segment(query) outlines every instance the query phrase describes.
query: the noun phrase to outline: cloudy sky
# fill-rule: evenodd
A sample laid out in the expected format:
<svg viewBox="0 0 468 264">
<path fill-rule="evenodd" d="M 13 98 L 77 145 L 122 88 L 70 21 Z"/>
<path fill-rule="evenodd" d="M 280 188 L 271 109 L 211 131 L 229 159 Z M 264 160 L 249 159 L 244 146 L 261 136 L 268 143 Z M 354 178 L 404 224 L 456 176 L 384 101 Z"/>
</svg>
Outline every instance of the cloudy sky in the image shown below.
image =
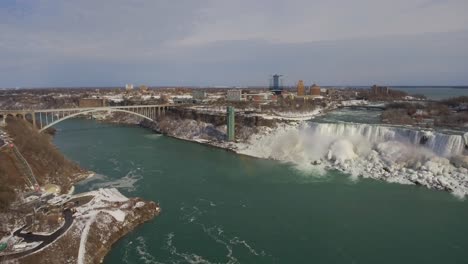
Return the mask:
<svg viewBox="0 0 468 264">
<path fill-rule="evenodd" d="M 293 84 L 299 79 L 324 85 L 369 85 L 374 83 L 390 85 L 468 85 L 468 0 L 264 0 L 30 0 L 0 0 L 0 87 L 89 86 L 118 86 L 127 83 L 158 85 L 268 85 L 269 74 L 282 73 L 286 84 Z"/>
</svg>

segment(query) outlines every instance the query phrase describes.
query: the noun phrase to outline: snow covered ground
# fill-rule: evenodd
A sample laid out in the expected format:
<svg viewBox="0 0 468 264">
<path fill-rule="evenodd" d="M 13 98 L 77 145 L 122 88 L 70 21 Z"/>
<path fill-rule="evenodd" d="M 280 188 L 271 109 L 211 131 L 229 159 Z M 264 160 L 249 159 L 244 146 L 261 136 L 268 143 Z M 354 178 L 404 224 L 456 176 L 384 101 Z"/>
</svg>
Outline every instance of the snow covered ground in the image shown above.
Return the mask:
<svg viewBox="0 0 468 264">
<path fill-rule="evenodd" d="M 126 215 L 121 209 L 110 210 L 109 208 L 112 203 L 117 202 L 125 202 L 129 200 L 114 188 L 112 189 L 102 189 L 79 195 L 81 196 L 86 195 L 91 195 L 95 197 L 88 203 L 77 208 L 77 212 L 75 214 L 75 225 L 82 230 L 80 241 L 80 245 L 78 253 L 78 259 L 77 263 L 80 264 L 85 263 L 86 245 L 91 225 L 96 221 L 96 218 L 99 213 L 103 213 L 111 215 L 116 220 L 119 222 L 124 222 Z"/>
<path fill-rule="evenodd" d="M 301 121 L 313 119 L 315 117 L 322 114 L 323 112 L 323 108 L 319 108 L 312 111 L 300 112 L 281 112 L 267 113 L 263 113 L 253 114 L 256 116 L 263 117 L 261 118 L 268 119 L 286 120 L 289 121 Z"/>
</svg>

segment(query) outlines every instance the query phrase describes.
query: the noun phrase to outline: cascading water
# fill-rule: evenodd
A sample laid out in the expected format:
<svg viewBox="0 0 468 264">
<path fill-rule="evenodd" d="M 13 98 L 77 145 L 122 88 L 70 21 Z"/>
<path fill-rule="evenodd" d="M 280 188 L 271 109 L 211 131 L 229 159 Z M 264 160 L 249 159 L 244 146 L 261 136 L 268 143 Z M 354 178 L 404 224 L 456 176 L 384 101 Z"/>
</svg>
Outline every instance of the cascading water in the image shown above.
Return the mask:
<svg viewBox="0 0 468 264">
<path fill-rule="evenodd" d="M 466 144 L 464 136 L 460 135 L 450 135 L 434 132 L 383 126 L 365 124 L 343 123 L 310 123 L 309 126 L 313 133 L 324 136 L 329 136 L 341 138 L 351 138 L 362 137 L 371 143 L 379 143 L 389 141 L 398 141 L 404 143 L 409 143 L 415 145 L 422 145 L 440 156 L 447 157 L 463 154 Z"/>
<path fill-rule="evenodd" d="M 351 174 L 353 178 L 360 177 L 379 179 L 406 184 L 418 184 L 437 189 L 449 190 L 461 198 L 468 193 L 468 158 L 465 139 L 467 135 L 452 135 L 436 132 L 377 125 L 349 123 L 325 123 L 309 122 L 295 125 L 284 125 L 251 138 L 249 143 L 240 147 L 237 152 L 253 156 L 290 162 L 296 165 L 299 170 L 320 172 L 327 168 L 338 169 Z"/>
</svg>

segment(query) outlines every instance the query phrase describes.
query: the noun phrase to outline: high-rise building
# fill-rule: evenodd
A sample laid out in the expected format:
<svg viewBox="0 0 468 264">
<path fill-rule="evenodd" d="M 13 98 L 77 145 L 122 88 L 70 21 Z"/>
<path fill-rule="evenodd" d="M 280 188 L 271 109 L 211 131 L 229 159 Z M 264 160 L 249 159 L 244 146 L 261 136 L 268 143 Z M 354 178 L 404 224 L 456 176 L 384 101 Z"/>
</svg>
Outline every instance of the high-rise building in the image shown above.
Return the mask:
<svg viewBox="0 0 468 264">
<path fill-rule="evenodd" d="M 305 94 L 305 89 L 303 80 L 299 80 L 297 86 L 297 96 L 304 96 Z"/>
<path fill-rule="evenodd" d="M 280 77 L 283 75 L 274 74 L 276 75 L 273 75 L 271 80 L 270 89 L 271 91 L 278 95 L 279 93 L 280 95 L 283 90 L 283 88 Z"/>
<path fill-rule="evenodd" d="M 321 90 L 320 86 L 319 86 L 314 83 L 311 87 L 310 90 L 310 94 L 313 96 L 321 96 Z"/>
</svg>

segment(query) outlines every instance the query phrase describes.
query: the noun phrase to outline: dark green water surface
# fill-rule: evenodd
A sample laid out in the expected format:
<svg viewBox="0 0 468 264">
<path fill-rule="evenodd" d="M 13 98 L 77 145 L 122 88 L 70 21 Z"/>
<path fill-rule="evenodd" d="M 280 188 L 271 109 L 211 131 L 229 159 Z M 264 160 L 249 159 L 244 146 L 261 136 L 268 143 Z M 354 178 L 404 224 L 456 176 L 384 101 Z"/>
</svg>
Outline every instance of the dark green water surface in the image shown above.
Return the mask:
<svg viewBox="0 0 468 264">
<path fill-rule="evenodd" d="M 153 134 L 151 131 L 140 128 L 106 125 L 87 120 L 70 120 L 59 124 L 54 142 L 64 154 L 84 167 L 100 174 L 93 179 L 77 186 L 77 192 L 104 187 L 117 187 L 123 194 L 160 202 L 163 212 L 159 217 L 139 227 L 116 243 L 104 262 L 108 264 L 119 263 L 426 263 L 468 263 L 468 203 L 457 199 L 447 193 L 418 187 L 393 184 L 372 180 L 361 180 L 354 182 L 346 175 L 336 172 L 330 172 L 322 177 L 298 171 L 291 165 L 241 156 L 222 150 Z"/>
</svg>

